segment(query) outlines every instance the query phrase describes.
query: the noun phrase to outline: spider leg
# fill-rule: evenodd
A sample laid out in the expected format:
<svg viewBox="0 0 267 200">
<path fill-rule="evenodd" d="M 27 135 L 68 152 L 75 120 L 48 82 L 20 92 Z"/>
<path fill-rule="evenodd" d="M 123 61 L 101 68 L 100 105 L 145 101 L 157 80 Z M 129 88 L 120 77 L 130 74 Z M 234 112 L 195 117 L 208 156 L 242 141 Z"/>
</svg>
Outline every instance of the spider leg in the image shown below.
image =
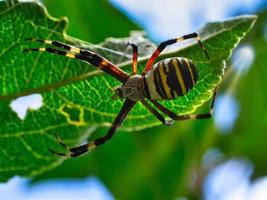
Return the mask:
<svg viewBox="0 0 267 200">
<path fill-rule="evenodd" d="M 196 33 L 193 33 L 185 35 L 184 36 L 168 40 L 161 43 L 152 55 L 146 64 L 145 68 L 142 73 L 142 75 L 144 75 L 151 70 L 154 62 L 162 51 L 169 45 L 171 45 L 178 42 L 188 39 L 195 38 L 200 46 L 204 52 L 207 58 L 209 59 L 209 55 L 208 55 L 207 51 L 204 46 L 200 39 L 199 35 Z"/>
<path fill-rule="evenodd" d="M 66 150 L 69 150 L 69 148 L 61 139 L 58 134 L 56 134 L 56 138 L 58 143 Z M 57 152 L 50 148 L 49 147 L 49 151 L 52 153 L 56 155 L 63 156 L 70 156 L 65 153 Z"/>
<path fill-rule="evenodd" d="M 62 48 L 66 50 L 74 52 L 79 54 L 82 50 L 82 49 L 76 47 L 65 43 L 59 42 L 61 41 L 50 40 L 46 40 L 35 38 L 27 38 L 26 41 L 38 42 L 46 44 L 52 45 L 56 47 Z"/>
<path fill-rule="evenodd" d="M 85 153 L 90 150 L 92 150 L 99 146 L 103 144 L 112 138 L 125 119 L 128 114 L 133 107 L 136 103 L 137 102 L 127 99 L 126 99 L 118 115 L 114 121 L 112 125 L 105 136 L 99 138 L 95 140 L 79 146 L 71 148 L 69 148 L 69 152 L 65 154 L 60 153 L 56 153 L 57 155 L 66 156 L 70 155 L 72 157 L 76 157 L 81 155 Z"/>
<path fill-rule="evenodd" d="M 216 92 L 217 88 L 216 87 L 213 95 L 210 109 L 208 113 L 200 114 L 194 114 L 182 115 L 178 115 L 165 107 L 161 105 L 161 104 L 154 100 L 151 100 L 152 103 L 161 111 L 171 118 L 171 119 L 176 120 L 182 120 L 199 119 L 204 119 L 211 118 L 213 114 L 214 103 L 215 101 L 216 96 Z"/>
<path fill-rule="evenodd" d="M 149 105 L 147 101 L 143 100 L 141 101 L 144 106 L 154 115 L 160 120 L 163 124 L 171 126 L 173 124 L 173 120 L 165 120 L 165 118 L 155 109 L 150 105 Z"/>
<path fill-rule="evenodd" d="M 50 47 L 46 48 L 42 47 L 43 48 L 34 48 L 24 49 L 23 52 L 35 51 L 44 52 L 48 52 L 54 54 L 60 55 L 75 59 L 81 60 L 86 62 L 107 73 L 114 77 L 121 82 L 124 83 L 129 79 L 130 75 L 122 70 L 112 63 L 106 59 L 88 50 L 83 50 L 76 47 L 73 47 L 69 45 L 56 41 L 45 40 L 37 39 L 28 39 L 26 40 L 41 42 L 47 44 L 53 45 L 64 49 L 68 51 L 67 52 L 60 50 L 55 49 Z"/>
<path fill-rule="evenodd" d="M 129 44 L 133 49 L 133 55 L 132 62 L 133 60 L 132 71 L 133 75 L 136 75 L 137 73 L 137 65 L 138 51 L 138 46 L 134 43 L 133 42 L 129 42 Z"/>
</svg>

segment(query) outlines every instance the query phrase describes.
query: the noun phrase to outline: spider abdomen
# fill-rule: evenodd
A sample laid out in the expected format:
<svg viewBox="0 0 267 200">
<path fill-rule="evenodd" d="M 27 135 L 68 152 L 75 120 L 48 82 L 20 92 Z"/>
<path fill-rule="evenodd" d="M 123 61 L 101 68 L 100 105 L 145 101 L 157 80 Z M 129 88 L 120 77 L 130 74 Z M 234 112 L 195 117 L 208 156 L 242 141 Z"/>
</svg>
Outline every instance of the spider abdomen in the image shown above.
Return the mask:
<svg viewBox="0 0 267 200">
<path fill-rule="evenodd" d="M 178 58 L 173 58 L 165 59 L 159 62 L 154 65 L 152 70 L 148 72 L 145 77 L 146 93 L 149 99 L 157 100 L 172 99 L 182 96 L 186 94 L 191 90 L 198 80 L 198 76 L 196 68 L 192 61 L 188 59 L 184 58 L 176 57 Z"/>
</svg>

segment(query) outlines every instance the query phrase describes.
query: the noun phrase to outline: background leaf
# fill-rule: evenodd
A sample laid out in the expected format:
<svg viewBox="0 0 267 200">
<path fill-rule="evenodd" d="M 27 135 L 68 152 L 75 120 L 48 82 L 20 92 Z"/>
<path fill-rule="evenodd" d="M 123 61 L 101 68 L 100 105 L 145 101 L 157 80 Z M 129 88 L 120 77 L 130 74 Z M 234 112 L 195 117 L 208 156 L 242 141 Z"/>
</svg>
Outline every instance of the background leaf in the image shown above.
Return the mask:
<svg viewBox="0 0 267 200">
<path fill-rule="evenodd" d="M 253 59 L 252 65 L 247 72 L 241 75 L 237 74 L 233 74 L 238 78 L 239 82 L 234 91 L 234 94 L 238 100 L 241 109 L 240 110 L 239 117 L 233 129 L 229 134 L 220 136 L 216 139 L 216 143 L 228 157 L 234 155 L 248 158 L 255 166 L 254 178 L 267 174 L 267 167 L 266 162 L 261 158 L 266 158 L 266 145 L 265 141 L 267 136 L 267 128 L 266 124 L 267 120 L 267 115 L 265 107 L 267 103 L 267 95 L 265 86 L 267 85 L 266 78 L 267 77 L 266 66 L 267 61 L 266 57 L 267 53 L 266 44 L 266 28 L 267 12 L 266 11 L 259 13 L 259 19 L 255 27 L 243 43 L 243 47 L 249 46 L 253 53 Z M 227 78 L 231 80 L 233 75 Z M 226 93 L 229 87 L 226 87 Z M 226 85 L 228 81 L 224 84 Z"/>
<path fill-rule="evenodd" d="M 123 37 L 128 36 L 130 30 L 141 30 L 138 26 L 130 21 L 126 16 L 121 13 L 115 8 L 106 0 L 101 0 L 94 2 L 89 2 L 86 0 L 73 1 L 55 0 L 45 0 L 45 4 L 49 11 L 52 16 L 57 17 L 68 16 L 69 21 L 69 25 L 67 30 L 69 35 L 87 41 L 94 43 L 98 43 L 111 36 L 116 37 Z M 72 10 L 72 13 L 66 13 L 66 10 Z"/>
</svg>

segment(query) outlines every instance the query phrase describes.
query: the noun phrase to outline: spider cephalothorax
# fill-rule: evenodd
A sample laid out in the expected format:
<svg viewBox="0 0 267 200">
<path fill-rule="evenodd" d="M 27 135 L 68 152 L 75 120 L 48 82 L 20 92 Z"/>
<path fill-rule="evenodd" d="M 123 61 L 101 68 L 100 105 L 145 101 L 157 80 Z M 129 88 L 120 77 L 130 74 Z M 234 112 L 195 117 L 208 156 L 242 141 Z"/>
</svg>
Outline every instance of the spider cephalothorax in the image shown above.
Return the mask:
<svg viewBox="0 0 267 200">
<path fill-rule="evenodd" d="M 123 98 L 127 98 L 133 101 L 138 101 L 143 100 L 146 96 L 145 97 L 144 84 L 144 80 L 142 76 L 138 75 L 133 75 L 135 76 L 131 76 L 127 82 L 121 86 L 120 86 L 115 89 L 115 93 L 120 97 Z"/>
<path fill-rule="evenodd" d="M 187 94 L 196 84 L 198 80 L 197 68 L 192 61 L 186 58 L 179 58 L 181 57 L 165 59 L 155 64 L 154 63 L 158 56 L 165 48 L 167 46 L 186 39 L 195 38 L 209 60 L 208 54 L 201 41 L 197 33 L 191 33 L 177 38 L 171 39 L 161 43 L 147 62 L 141 75 L 137 75 L 137 62 L 138 48 L 134 43 L 130 43 L 133 49 L 133 63 L 132 67 L 133 75 L 131 76 L 127 73 L 106 59 L 88 50 L 81 49 L 73 46 L 56 41 L 36 39 L 26 39 L 32 41 L 36 41 L 51 45 L 61 49 L 57 49 L 48 47 L 25 49 L 24 52 L 31 51 L 45 51 L 54 54 L 62 55 L 71 58 L 81 60 L 90 64 L 119 80 L 123 84 L 114 90 L 116 95 L 122 98 L 125 98 L 124 103 L 120 111 L 106 135 L 86 144 L 72 148 L 69 148 L 67 153 L 61 153 L 53 152 L 59 155 L 70 156 L 75 157 L 85 153 L 89 150 L 93 149 L 111 139 L 123 122 L 130 111 L 139 100 L 156 118 L 157 118 L 164 124 L 171 125 L 174 120 L 202 119 L 212 117 L 214 102 L 216 94 L 216 89 L 215 91 L 212 100 L 210 111 L 204 114 L 178 115 L 176 114 L 159 103 L 158 100 L 171 100 Z M 166 120 L 158 111 L 158 110 L 168 116 L 172 120 Z M 66 148 L 65 144 L 59 140 L 59 143 Z M 150 105 L 148 101 L 152 103 L 157 109 Z"/>
</svg>

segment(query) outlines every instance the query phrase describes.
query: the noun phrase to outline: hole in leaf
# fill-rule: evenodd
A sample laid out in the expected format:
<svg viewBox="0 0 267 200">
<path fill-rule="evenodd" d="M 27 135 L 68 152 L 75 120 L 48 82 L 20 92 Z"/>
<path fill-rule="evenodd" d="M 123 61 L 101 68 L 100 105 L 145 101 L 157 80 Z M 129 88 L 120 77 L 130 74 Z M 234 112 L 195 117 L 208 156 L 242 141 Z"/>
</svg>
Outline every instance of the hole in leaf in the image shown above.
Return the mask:
<svg viewBox="0 0 267 200">
<path fill-rule="evenodd" d="M 69 116 L 70 120 L 75 122 L 79 122 L 80 118 L 79 119 L 80 111 L 80 110 L 76 108 L 71 107 L 67 107 L 67 106 L 62 109 L 64 112 L 69 114 Z"/>
<path fill-rule="evenodd" d="M 42 96 L 39 94 L 33 94 L 31 95 L 20 97 L 12 101 L 11 102 L 10 106 L 11 108 L 17 115 L 21 120 L 24 120 L 26 116 L 28 111 L 38 110 L 38 109 L 42 107 L 43 102 L 42 101 Z"/>
<path fill-rule="evenodd" d="M 69 104 L 65 104 L 64 106 L 59 109 L 60 113 L 66 117 L 68 123 L 78 126 L 84 125 L 84 112 L 83 108 L 80 107 L 76 105 Z"/>
</svg>

